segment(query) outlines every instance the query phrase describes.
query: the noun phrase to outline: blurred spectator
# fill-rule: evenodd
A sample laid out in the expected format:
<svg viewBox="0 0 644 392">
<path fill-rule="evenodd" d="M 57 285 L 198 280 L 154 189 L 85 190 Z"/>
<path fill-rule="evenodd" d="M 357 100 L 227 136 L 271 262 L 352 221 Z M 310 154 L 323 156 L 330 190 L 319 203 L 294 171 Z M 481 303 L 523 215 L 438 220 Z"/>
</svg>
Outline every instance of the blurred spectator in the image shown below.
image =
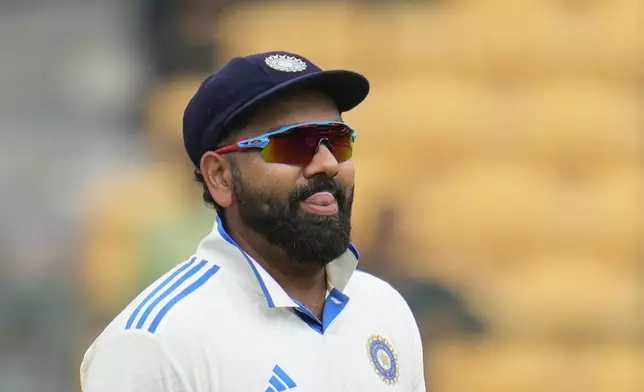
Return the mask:
<svg viewBox="0 0 644 392">
<path fill-rule="evenodd" d="M 217 18 L 222 10 L 232 0 L 142 0 L 141 6 L 143 45 L 148 54 L 150 62 L 153 66 L 157 77 L 166 78 L 185 73 L 202 73 L 212 71 L 218 62 L 217 55 L 217 45 L 215 41 L 215 27 Z"/>
<path fill-rule="evenodd" d="M 86 303 L 88 316 L 93 315 L 96 328 L 104 328 L 104 322 L 109 319 L 138 292 L 168 269 L 191 255 L 201 239 L 211 230 L 216 215 L 200 203 L 200 189 L 193 181 L 192 167 L 184 151 L 181 133 L 182 114 L 186 104 L 197 87 L 200 79 L 190 77 L 182 77 L 163 83 L 153 92 L 146 115 L 145 129 L 149 150 L 141 163 L 101 177 L 97 182 L 88 185 L 91 191 L 87 198 L 90 204 L 84 225 L 84 242 L 80 259 L 82 275 L 80 280 Z"/>
<path fill-rule="evenodd" d="M 398 290 L 408 303 L 416 319 L 426 344 L 436 340 L 480 334 L 485 331 L 483 321 L 469 309 L 463 298 L 452 288 L 425 277 L 416 277 L 411 275 L 396 261 L 405 255 L 396 247 L 394 234 L 396 230 L 396 211 L 392 208 L 384 208 L 378 213 L 372 244 L 362 251 L 361 264 L 360 268 L 385 280 Z"/>
</svg>

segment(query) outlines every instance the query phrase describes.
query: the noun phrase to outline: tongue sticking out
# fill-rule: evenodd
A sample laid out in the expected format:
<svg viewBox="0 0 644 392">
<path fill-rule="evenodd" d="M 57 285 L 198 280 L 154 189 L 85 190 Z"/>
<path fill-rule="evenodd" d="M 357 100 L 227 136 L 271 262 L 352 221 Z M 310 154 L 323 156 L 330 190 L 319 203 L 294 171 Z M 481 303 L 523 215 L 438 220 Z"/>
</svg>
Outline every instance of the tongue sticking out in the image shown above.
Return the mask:
<svg viewBox="0 0 644 392">
<path fill-rule="evenodd" d="M 327 206 L 336 202 L 334 197 L 331 193 L 327 192 L 320 192 L 311 196 L 304 200 L 305 203 L 309 203 L 311 204 L 323 206 Z"/>
<path fill-rule="evenodd" d="M 337 213 L 338 209 L 337 202 L 335 198 L 331 193 L 327 192 L 320 192 L 311 196 L 302 202 L 302 207 L 309 212 L 314 214 L 321 215 L 331 215 Z"/>
</svg>

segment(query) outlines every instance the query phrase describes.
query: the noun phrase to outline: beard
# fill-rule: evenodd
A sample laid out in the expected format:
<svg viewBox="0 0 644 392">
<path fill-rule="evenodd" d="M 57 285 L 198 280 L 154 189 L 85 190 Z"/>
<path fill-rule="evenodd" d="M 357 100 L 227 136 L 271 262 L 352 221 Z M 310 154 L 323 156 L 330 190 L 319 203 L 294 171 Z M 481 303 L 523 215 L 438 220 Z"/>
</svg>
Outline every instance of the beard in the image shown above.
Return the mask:
<svg viewBox="0 0 644 392">
<path fill-rule="evenodd" d="M 243 182 L 240 171 L 233 164 L 232 171 L 232 191 L 243 223 L 266 239 L 268 243 L 281 249 L 295 264 L 322 267 L 342 255 L 347 249 L 350 243 L 351 223 L 351 211 L 353 200 L 353 187 L 344 191 L 338 181 L 321 174 L 311 178 L 306 185 L 296 188 L 284 197 L 274 196 L 260 189 L 253 189 Z M 316 215 L 304 212 L 301 207 L 300 203 L 317 192 L 330 192 L 335 198 L 338 205 L 338 212 L 334 215 Z"/>
</svg>

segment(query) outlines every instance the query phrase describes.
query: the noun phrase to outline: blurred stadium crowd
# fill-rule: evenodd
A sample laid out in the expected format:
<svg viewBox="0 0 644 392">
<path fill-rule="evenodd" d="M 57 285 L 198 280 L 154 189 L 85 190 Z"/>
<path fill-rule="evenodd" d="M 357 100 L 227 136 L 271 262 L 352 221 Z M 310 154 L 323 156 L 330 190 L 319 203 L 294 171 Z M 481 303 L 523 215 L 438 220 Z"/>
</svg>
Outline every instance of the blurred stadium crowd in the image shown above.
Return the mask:
<svg viewBox="0 0 644 392">
<path fill-rule="evenodd" d="M 357 185 L 354 211 L 355 241 L 362 252 L 361 267 L 390 281 L 408 299 L 423 331 L 429 388 L 436 392 L 644 392 L 644 262 L 641 251 L 644 228 L 644 3 L 640 0 L 520 0 L 349 1 L 97 0 L 20 0 L 0 3 L 0 130 L 0 392 L 77 391 L 78 366 L 85 349 L 117 311 L 146 284 L 189 254 L 211 228 L 215 213 L 203 206 L 181 141 L 181 114 L 201 79 L 233 55 L 269 50 L 289 50 L 307 56 L 325 68 L 354 68 L 372 80 L 372 94 L 363 105 L 345 117 L 360 132 L 356 146 Z"/>
</svg>

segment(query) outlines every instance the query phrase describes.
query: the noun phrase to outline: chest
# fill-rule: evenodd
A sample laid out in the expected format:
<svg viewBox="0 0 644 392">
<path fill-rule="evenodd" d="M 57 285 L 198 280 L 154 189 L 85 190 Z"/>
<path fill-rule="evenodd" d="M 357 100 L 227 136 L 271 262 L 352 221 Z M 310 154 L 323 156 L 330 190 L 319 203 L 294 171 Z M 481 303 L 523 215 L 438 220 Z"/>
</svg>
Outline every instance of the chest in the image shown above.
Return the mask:
<svg viewBox="0 0 644 392">
<path fill-rule="evenodd" d="M 339 320 L 323 334 L 312 329 L 296 316 L 290 317 L 286 315 L 258 330 L 229 328 L 224 339 L 211 342 L 214 358 L 210 360 L 212 377 L 203 392 L 230 390 L 269 392 L 280 392 L 284 391 L 305 392 L 331 391 L 340 392 L 371 391 L 404 391 L 409 389 L 405 374 L 405 357 L 404 338 L 377 321 L 371 320 L 352 320 L 350 316 Z"/>
</svg>

